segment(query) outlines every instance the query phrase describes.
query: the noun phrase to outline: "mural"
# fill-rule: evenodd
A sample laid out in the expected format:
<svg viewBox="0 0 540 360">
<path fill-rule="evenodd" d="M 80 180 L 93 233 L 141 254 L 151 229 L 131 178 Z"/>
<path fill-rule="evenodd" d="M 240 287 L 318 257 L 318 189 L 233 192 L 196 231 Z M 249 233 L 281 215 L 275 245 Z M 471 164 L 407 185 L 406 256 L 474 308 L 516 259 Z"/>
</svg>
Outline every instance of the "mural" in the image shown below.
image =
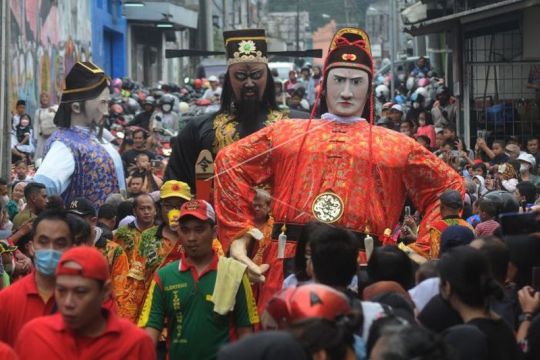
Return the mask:
<svg viewBox="0 0 540 360">
<path fill-rule="evenodd" d="M 10 0 L 11 25 L 10 32 L 10 107 L 13 108 L 18 98 L 27 101 L 27 111 L 32 117 L 39 104 L 39 94 L 44 91 L 50 94 L 51 104 L 59 103 L 64 77 L 78 60 L 86 60 L 91 59 L 91 1 L 67 0 Z"/>
</svg>

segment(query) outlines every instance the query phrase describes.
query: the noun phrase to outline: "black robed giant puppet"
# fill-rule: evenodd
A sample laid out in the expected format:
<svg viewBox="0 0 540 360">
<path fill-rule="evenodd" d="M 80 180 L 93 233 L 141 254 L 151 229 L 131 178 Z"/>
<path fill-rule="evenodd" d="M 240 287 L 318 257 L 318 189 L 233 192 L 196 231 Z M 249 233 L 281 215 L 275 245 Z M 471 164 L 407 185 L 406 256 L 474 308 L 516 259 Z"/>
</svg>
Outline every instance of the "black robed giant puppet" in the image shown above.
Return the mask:
<svg viewBox="0 0 540 360">
<path fill-rule="evenodd" d="M 220 149 L 264 127 L 281 119 L 290 117 L 287 112 L 279 111 L 275 99 L 274 81 L 267 66 L 268 61 L 267 44 L 264 30 L 260 29 L 238 30 L 227 31 L 223 33 L 228 67 L 225 77 L 221 101 L 221 108 L 217 113 L 191 119 L 183 130 L 173 141 L 173 151 L 166 172 L 166 178 L 179 180 L 188 183 L 192 189 L 196 188 L 195 167 L 201 151 L 208 150 L 214 158 Z M 198 165 L 209 165 L 213 159 L 201 157 Z M 296 118 L 303 116 L 299 114 L 295 114 Z"/>
</svg>

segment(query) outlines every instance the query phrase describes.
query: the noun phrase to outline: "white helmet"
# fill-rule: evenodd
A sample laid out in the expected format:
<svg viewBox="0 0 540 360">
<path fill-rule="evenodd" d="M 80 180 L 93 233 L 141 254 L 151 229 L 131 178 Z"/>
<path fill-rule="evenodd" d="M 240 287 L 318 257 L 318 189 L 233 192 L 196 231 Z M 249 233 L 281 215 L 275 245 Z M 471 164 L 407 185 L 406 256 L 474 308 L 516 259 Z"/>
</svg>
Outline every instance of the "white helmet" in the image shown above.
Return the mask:
<svg viewBox="0 0 540 360">
<path fill-rule="evenodd" d="M 386 100 L 388 97 L 390 92 L 388 86 L 381 84 L 382 85 L 378 85 L 375 89 L 375 93 L 377 98 L 384 97 Z"/>
<path fill-rule="evenodd" d="M 429 94 L 427 90 L 423 87 L 419 87 L 415 92 L 416 94 L 421 95 L 426 99 L 429 97 Z"/>
<path fill-rule="evenodd" d="M 406 82 L 406 86 L 407 90 L 412 90 L 414 87 L 416 82 L 414 76 L 413 78 L 412 76 L 408 78 Z"/>
<path fill-rule="evenodd" d="M 189 104 L 185 102 L 184 103 L 183 101 L 179 103 L 179 113 L 186 113 L 189 109 Z"/>
</svg>

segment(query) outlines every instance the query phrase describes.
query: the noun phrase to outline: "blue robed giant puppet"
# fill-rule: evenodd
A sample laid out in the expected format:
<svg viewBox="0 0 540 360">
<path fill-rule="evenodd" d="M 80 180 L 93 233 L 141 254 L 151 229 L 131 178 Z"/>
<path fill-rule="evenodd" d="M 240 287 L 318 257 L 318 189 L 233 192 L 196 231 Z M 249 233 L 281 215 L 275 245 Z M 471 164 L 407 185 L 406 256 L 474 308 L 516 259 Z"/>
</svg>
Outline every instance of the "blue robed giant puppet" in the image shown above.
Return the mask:
<svg viewBox="0 0 540 360">
<path fill-rule="evenodd" d="M 125 189 L 125 182 L 121 159 L 116 149 L 95 132 L 103 125 L 104 118 L 108 115 L 110 95 L 108 79 L 102 69 L 90 62 L 77 62 L 66 77 L 60 105 L 56 114 L 54 121 L 58 128 L 50 137 L 45 146 L 45 157 L 34 178 L 35 181 L 45 184 L 49 195 L 61 195 L 65 203 L 69 204 L 74 199 L 78 197 L 85 197 L 94 203 L 97 208 L 104 203 L 108 195 Z"/>
</svg>

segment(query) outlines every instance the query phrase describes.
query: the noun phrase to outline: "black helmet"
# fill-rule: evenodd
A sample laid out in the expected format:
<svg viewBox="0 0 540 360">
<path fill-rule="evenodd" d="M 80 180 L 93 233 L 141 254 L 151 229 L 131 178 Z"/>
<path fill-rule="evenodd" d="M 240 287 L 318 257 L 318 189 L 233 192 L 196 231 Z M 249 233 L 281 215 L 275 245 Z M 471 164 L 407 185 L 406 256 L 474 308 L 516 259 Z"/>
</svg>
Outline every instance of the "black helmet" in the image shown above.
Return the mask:
<svg viewBox="0 0 540 360">
<path fill-rule="evenodd" d="M 519 204 L 517 200 L 513 194 L 509 192 L 501 190 L 495 190 L 485 194 L 481 197 L 481 201 L 491 201 L 495 206 L 497 210 L 497 215 L 504 213 L 519 212 Z"/>
<path fill-rule="evenodd" d="M 450 91 L 448 87 L 446 86 L 442 86 L 437 89 L 436 93 L 437 97 L 439 95 L 450 95 Z"/>
<path fill-rule="evenodd" d="M 169 94 L 164 94 L 159 100 L 158 102 L 161 108 L 161 109 L 164 113 L 168 113 L 172 111 L 175 101 L 175 97 Z"/>
<path fill-rule="evenodd" d="M 149 96 L 147 96 L 143 102 L 143 105 L 150 105 L 155 106 L 156 102 L 154 98 L 155 97 Z"/>
<path fill-rule="evenodd" d="M 137 100 L 133 98 L 129 98 L 128 97 L 126 106 L 128 114 L 135 114 L 141 110 L 141 108 Z"/>
<path fill-rule="evenodd" d="M 110 105 L 111 104 L 117 104 L 122 105 L 122 104 L 124 101 L 120 94 L 115 94 L 117 93 L 111 95 Z"/>
<path fill-rule="evenodd" d="M 161 105 L 168 104 L 173 105 L 175 101 L 175 97 L 170 94 L 165 94 L 159 99 L 158 104 Z"/>
<path fill-rule="evenodd" d="M 158 89 L 158 90 L 153 91 L 153 94 L 154 98 L 158 99 L 159 100 L 164 94 L 164 92 Z"/>
</svg>

